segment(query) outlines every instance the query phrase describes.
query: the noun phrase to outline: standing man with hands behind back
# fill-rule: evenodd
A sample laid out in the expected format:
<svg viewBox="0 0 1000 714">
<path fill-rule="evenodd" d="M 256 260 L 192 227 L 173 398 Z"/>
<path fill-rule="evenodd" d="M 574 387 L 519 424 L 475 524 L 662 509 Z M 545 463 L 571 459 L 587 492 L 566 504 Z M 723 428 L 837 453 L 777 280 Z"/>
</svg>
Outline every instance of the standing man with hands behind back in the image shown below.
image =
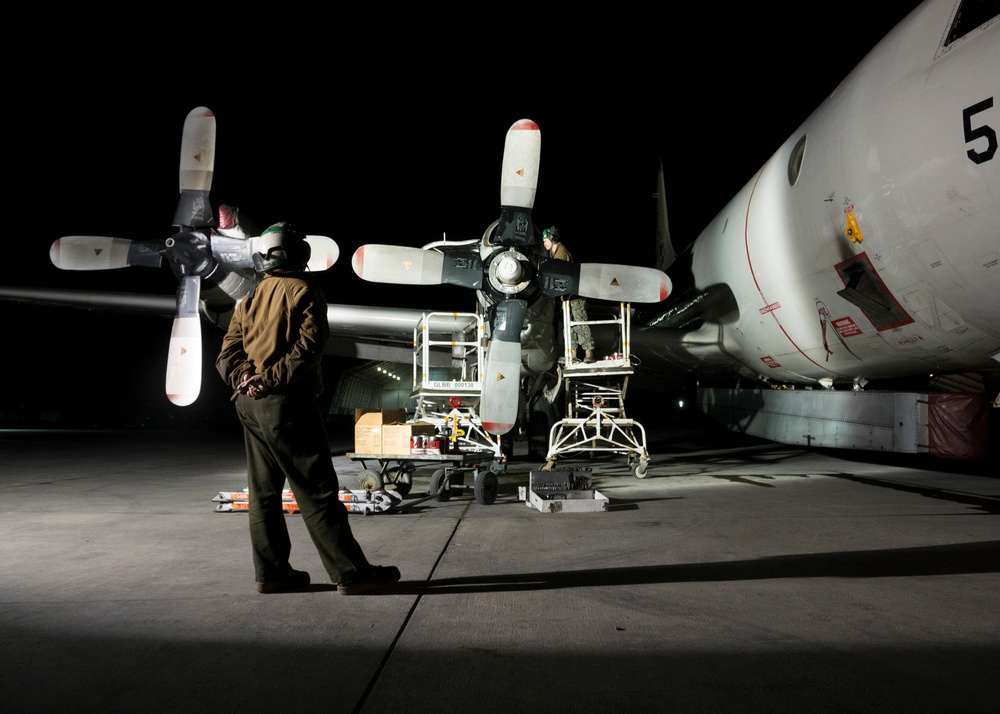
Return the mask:
<svg viewBox="0 0 1000 714">
<path fill-rule="evenodd" d="M 256 589 L 259 593 L 277 593 L 306 589 L 310 583 L 309 573 L 292 569 L 289 561 L 291 545 L 281 501 L 283 486 L 287 480 L 324 567 L 342 595 L 355 595 L 386 589 L 401 578 L 397 567 L 371 565 L 353 535 L 346 506 L 338 499 L 339 484 L 318 399 L 324 388 L 321 361 L 329 336 L 326 296 L 305 269 L 310 256 L 310 244 L 291 224 L 283 222 L 268 227 L 259 238 L 253 264 L 263 276 L 258 285 L 236 307 L 215 366 L 225 382 L 233 388 L 236 410 L 244 429 L 249 489 L 249 521 Z"/>
</svg>

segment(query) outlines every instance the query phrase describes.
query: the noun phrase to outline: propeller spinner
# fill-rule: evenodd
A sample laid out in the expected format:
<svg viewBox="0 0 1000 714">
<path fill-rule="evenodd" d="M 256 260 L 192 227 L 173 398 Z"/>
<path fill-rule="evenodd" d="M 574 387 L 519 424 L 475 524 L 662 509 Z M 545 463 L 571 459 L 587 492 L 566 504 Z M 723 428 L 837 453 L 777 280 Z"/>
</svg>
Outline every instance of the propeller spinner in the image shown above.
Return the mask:
<svg viewBox="0 0 1000 714">
<path fill-rule="evenodd" d="M 507 132 L 501 174 L 501 216 L 487 231 L 481 245 L 442 252 L 410 247 L 372 244 L 359 247 L 351 260 L 356 274 L 364 280 L 405 285 L 452 284 L 479 290 L 488 303 L 489 341 L 484 372 L 480 414 L 484 429 L 494 435 L 507 433 L 516 423 L 520 393 L 522 330 L 530 302 L 540 295 L 551 297 L 569 295 L 623 302 L 661 302 L 670 292 L 670 282 L 665 273 L 656 269 L 614 264 L 576 264 L 543 256 L 531 217 L 537 186 L 541 143 L 539 126 L 528 118 L 515 122 Z"/>
</svg>

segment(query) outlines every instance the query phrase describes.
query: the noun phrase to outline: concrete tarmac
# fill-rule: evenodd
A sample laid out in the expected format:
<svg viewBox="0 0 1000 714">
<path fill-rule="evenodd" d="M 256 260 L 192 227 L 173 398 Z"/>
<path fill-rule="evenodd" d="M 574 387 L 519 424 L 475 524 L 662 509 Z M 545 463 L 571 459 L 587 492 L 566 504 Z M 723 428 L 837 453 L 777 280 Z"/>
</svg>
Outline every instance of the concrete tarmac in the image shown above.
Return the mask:
<svg viewBox="0 0 1000 714">
<path fill-rule="evenodd" d="M 5 712 L 512 712 L 997 712 L 1000 705 L 1000 481 L 986 464 L 969 465 L 876 454 L 812 451 L 678 425 L 648 444 L 653 459 L 646 478 L 636 479 L 621 456 L 570 455 L 559 466 L 591 469 L 594 489 L 610 499 L 607 512 L 543 513 L 517 498 L 538 463 L 517 456 L 501 476 L 497 502 L 483 506 L 468 491 L 446 501 L 426 500 L 394 513 L 351 516 L 353 529 L 373 563 L 399 565 L 404 579 L 389 595 L 340 596 L 321 567 L 299 515 L 286 516 L 293 541 L 293 566 L 311 572 L 314 585 L 303 593 L 262 596 L 254 591 L 245 513 L 215 513 L 214 495 L 245 487 L 242 437 L 237 426 L 220 430 L 0 431 L 0 701 Z M 361 464 L 344 456 L 351 447 L 332 434 L 342 486 L 354 487 Z M 426 494 L 434 464 L 421 464 L 404 507 Z"/>
</svg>

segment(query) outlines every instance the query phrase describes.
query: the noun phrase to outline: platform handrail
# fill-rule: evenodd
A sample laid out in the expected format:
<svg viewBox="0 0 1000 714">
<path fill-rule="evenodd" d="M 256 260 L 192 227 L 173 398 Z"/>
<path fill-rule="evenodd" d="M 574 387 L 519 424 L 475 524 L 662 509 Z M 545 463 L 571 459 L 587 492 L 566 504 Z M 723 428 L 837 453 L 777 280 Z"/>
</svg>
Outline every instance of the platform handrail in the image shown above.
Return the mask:
<svg viewBox="0 0 1000 714">
<path fill-rule="evenodd" d="M 474 313 L 448 312 L 429 312 L 423 314 L 414 329 L 413 346 L 414 350 L 412 383 L 414 392 L 433 382 L 441 382 L 440 389 L 452 390 L 456 388 L 472 392 L 481 390 L 480 365 L 484 364 L 485 323 L 481 315 Z M 447 346 L 451 348 L 454 362 L 460 366 L 461 376 L 456 380 L 430 380 L 430 355 L 431 347 Z M 432 331 L 431 326 L 435 317 L 442 316 L 457 318 L 469 318 L 469 323 L 462 333 L 449 333 L 443 337 L 435 337 L 440 331 Z M 477 374 L 470 375 L 470 355 L 473 359 L 472 363 Z M 447 388 L 444 383 L 451 383 Z"/>
<path fill-rule="evenodd" d="M 620 326 L 620 351 L 616 353 L 613 362 L 616 367 L 631 368 L 631 309 L 629 303 L 619 303 L 619 315 L 609 319 L 589 319 L 582 321 L 576 321 L 572 320 L 571 300 L 562 298 L 563 322 L 564 365 L 570 369 L 575 365 L 580 364 L 590 368 L 600 365 L 600 361 L 593 363 L 585 363 L 581 360 L 576 359 L 576 347 L 573 342 L 572 327 L 580 325 L 600 325 L 615 324 Z"/>
</svg>

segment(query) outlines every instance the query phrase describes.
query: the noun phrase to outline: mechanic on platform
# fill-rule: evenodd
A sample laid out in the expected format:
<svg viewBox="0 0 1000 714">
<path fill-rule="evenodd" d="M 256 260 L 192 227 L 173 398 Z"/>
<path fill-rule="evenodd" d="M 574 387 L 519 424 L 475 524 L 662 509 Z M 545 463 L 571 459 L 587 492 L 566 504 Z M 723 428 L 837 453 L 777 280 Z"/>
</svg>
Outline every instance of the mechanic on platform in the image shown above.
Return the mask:
<svg viewBox="0 0 1000 714">
<path fill-rule="evenodd" d="M 589 324 L 573 324 L 571 331 L 573 345 L 567 346 L 572 348 L 574 355 L 578 346 L 585 350 L 584 363 L 591 363 L 595 362 L 594 351 L 595 344 Z M 571 254 L 561 241 L 558 229 L 553 225 L 542 232 L 543 245 L 548 252 L 550 257 L 568 262 L 573 262 Z M 566 296 L 570 303 L 570 309 L 572 321 L 585 323 L 588 319 L 586 300 L 580 297 Z"/>
</svg>

